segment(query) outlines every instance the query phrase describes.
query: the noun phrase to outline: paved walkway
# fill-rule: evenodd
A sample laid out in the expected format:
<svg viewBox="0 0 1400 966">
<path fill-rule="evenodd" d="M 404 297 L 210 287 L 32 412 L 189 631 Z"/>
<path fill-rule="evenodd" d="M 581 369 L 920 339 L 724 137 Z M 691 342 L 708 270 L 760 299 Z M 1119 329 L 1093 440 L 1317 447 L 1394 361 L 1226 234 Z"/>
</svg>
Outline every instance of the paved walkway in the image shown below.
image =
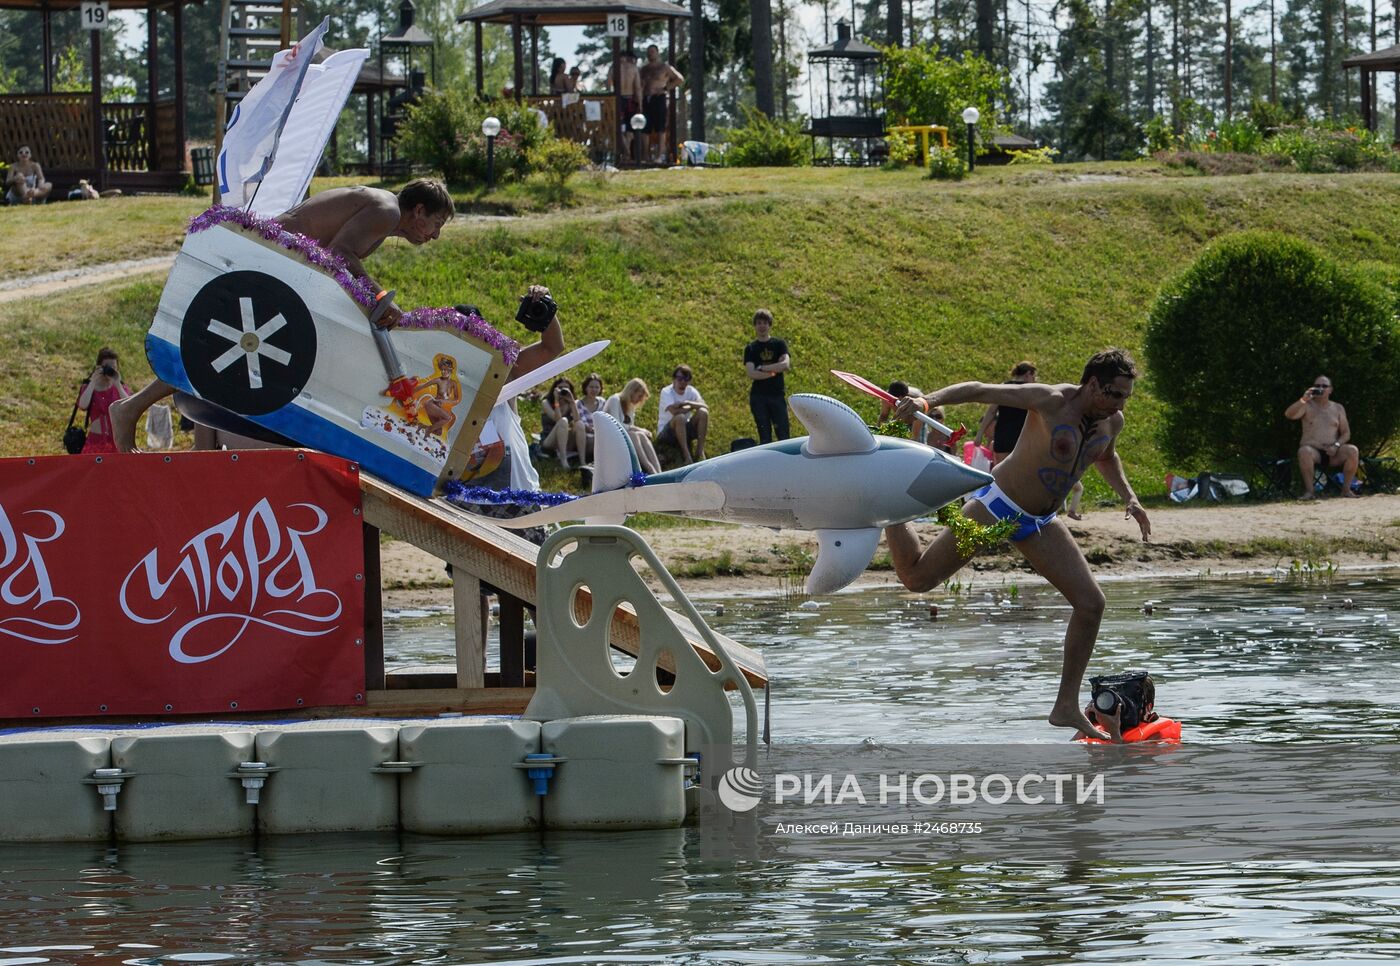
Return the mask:
<svg viewBox="0 0 1400 966">
<path fill-rule="evenodd" d="M 176 255 L 172 253 L 143 259 L 115 262 L 23 277 L 0 282 L 0 304 L 54 293 L 74 287 L 118 280 L 140 275 L 168 271 L 173 264 Z"/>
</svg>

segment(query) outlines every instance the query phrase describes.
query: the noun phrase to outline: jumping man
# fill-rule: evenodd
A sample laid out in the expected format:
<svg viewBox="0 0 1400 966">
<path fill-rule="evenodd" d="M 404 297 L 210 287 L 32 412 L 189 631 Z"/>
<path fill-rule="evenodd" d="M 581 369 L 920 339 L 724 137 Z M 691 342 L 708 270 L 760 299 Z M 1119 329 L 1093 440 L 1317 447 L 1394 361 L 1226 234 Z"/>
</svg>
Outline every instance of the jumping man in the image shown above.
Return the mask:
<svg viewBox="0 0 1400 966">
<path fill-rule="evenodd" d="M 1027 409 L 1025 425 L 1011 454 L 993 468 L 994 482 L 976 493 L 964 509 L 967 517 L 986 526 L 1007 518 L 1019 524 L 1010 540 L 1035 570 L 1061 592 L 1073 608 L 1065 638 L 1061 682 L 1048 722 L 1107 738 L 1086 719 L 1078 694 L 1094 646 L 1106 601 L 1075 541 L 1056 514 L 1071 489 L 1091 464 L 1126 504 L 1127 514 L 1138 522 L 1145 542 L 1151 534 L 1150 522 L 1126 478 L 1114 444 L 1124 425 L 1123 409 L 1138 375 L 1134 362 L 1122 349 L 1107 349 L 1088 360 L 1079 385 L 959 383 L 926 395 L 901 399 L 896 414 L 907 418 L 914 410 L 961 403 L 978 403 Z M 913 528 L 907 523 L 885 529 L 895 572 L 909 590 L 925 592 L 951 577 L 971 558 L 958 552 L 955 534 L 946 529 L 923 552 Z"/>
</svg>

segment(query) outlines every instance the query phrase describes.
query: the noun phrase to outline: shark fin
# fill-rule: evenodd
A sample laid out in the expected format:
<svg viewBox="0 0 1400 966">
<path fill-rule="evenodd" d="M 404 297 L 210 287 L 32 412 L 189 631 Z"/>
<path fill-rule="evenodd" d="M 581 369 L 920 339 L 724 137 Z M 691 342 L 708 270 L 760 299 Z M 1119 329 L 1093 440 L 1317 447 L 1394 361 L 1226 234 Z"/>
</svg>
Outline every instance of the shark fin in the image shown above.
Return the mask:
<svg viewBox="0 0 1400 966">
<path fill-rule="evenodd" d="M 810 435 L 803 448 L 807 454 L 817 456 L 868 453 L 878 448 L 878 443 L 859 415 L 847 405 L 829 397 L 815 394 L 794 394 L 788 402 Z"/>
<path fill-rule="evenodd" d="M 594 456 L 592 490 L 594 494 L 619 489 L 629 484 L 634 473 L 641 473 L 641 467 L 626 429 L 611 416 L 602 411 L 592 415 L 594 430 Z"/>
<path fill-rule="evenodd" d="M 806 592 L 813 596 L 832 593 L 841 589 L 857 578 L 867 567 L 875 552 L 881 533 L 879 528 L 844 530 L 825 529 L 816 531 L 820 546 L 817 557 L 806 583 Z"/>
<path fill-rule="evenodd" d="M 711 511 L 721 509 L 726 498 L 720 484 L 710 481 L 661 484 L 634 488 L 628 487 L 590 495 L 559 505 L 510 519 L 493 519 L 489 521 L 508 529 L 521 529 L 572 520 L 603 521 L 623 521 L 628 515 L 640 512 L 678 512 Z"/>
</svg>

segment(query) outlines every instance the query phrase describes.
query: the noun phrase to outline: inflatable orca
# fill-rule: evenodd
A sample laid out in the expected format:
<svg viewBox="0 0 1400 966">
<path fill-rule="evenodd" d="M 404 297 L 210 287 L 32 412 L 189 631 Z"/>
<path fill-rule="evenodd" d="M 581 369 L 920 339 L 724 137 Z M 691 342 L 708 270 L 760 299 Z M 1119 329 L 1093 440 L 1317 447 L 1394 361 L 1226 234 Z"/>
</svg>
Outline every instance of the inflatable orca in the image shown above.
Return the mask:
<svg viewBox="0 0 1400 966">
<path fill-rule="evenodd" d="M 810 435 L 734 452 L 648 477 L 641 488 L 628 485 L 641 470 L 625 429 L 605 414 L 595 416 L 594 493 L 579 500 L 498 523 L 515 529 L 580 518 L 593 523 L 621 523 L 632 512 L 660 512 L 707 520 L 816 531 L 820 550 L 805 588 L 810 595 L 827 594 L 845 587 L 865 570 L 875 552 L 882 528 L 922 516 L 991 481 L 991 476 L 913 440 L 873 435 L 856 412 L 836 399 L 811 393 L 791 396 L 789 402 Z"/>
<path fill-rule="evenodd" d="M 386 366 L 365 311 L 329 272 L 241 226 L 226 222 L 188 235 L 178 255 L 146 339 L 147 356 L 157 376 L 181 392 L 180 407 L 199 422 L 248 435 L 288 440 L 351 460 L 390 483 L 426 498 L 462 474 L 510 369 L 502 350 L 456 329 L 397 330 L 382 335 L 391 342 L 411 393 L 387 394 Z"/>
</svg>

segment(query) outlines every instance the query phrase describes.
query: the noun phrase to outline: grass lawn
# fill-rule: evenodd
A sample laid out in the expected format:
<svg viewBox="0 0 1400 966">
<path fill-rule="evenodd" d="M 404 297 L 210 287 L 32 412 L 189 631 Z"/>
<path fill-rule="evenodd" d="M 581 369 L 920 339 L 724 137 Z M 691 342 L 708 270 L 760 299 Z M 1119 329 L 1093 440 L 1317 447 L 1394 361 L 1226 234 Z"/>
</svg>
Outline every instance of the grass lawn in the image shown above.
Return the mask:
<svg viewBox="0 0 1400 966">
<path fill-rule="evenodd" d="M 675 363 L 689 362 L 712 411 L 712 453 L 726 452 L 730 438 L 753 434 L 741 357 L 754 308 L 769 307 L 794 356 L 789 392 L 822 392 L 848 400 L 873 422 L 877 405 L 838 384 L 826 370 L 851 369 L 881 383 L 897 377 L 927 389 L 966 378 L 999 381 L 1019 358 L 1033 359 L 1046 379 L 1076 381 L 1085 357 L 1110 343 L 1138 351 L 1148 309 L 1161 283 L 1185 267 L 1213 236 L 1250 227 L 1295 233 L 1349 263 L 1400 263 L 1400 180 L 1387 175 L 1171 177 L 1152 165 L 1116 164 L 991 170 L 959 184 L 932 183 L 906 172 L 819 170 L 650 172 L 580 180 L 578 207 L 501 222 L 461 219 L 439 241 L 419 250 L 393 239 L 368 264 L 379 280 L 399 290 L 404 306 L 475 302 L 511 336 L 523 335 L 512 319 L 516 299 L 530 281 L 552 286 L 572 345 L 606 336 L 615 344 L 595 361 L 610 393 L 631 376 L 642 376 L 657 393 Z M 42 302 L 15 302 L 0 308 L 0 406 L 5 456 L 56 451 L 76 378 L 87 370 L 97 346 L 112 342 L 123 354 L 129 381 L 147 379 L 140 346 L 161 286 L 145 282 L 82 289 Z M 1146 495 L 1163 492 L 1162 476 L 1168 468 L 1155 445 L 1160 413 L 1149 372 L 1130 405 L 1121 451 L 1135 485 Z M 172 239 L 200 203 L 192 198 L 188 211 L 165 210 Z M 976 424 L 976 406 L 951 411 L 949 421 Z M 516 186 L 522 209 L 530 206 L 528 189 Z M 1091 475 L 1090 497 L 1108 493 Z M 655 421 L 655 395 L 641 418 Z"/>
</svg>

